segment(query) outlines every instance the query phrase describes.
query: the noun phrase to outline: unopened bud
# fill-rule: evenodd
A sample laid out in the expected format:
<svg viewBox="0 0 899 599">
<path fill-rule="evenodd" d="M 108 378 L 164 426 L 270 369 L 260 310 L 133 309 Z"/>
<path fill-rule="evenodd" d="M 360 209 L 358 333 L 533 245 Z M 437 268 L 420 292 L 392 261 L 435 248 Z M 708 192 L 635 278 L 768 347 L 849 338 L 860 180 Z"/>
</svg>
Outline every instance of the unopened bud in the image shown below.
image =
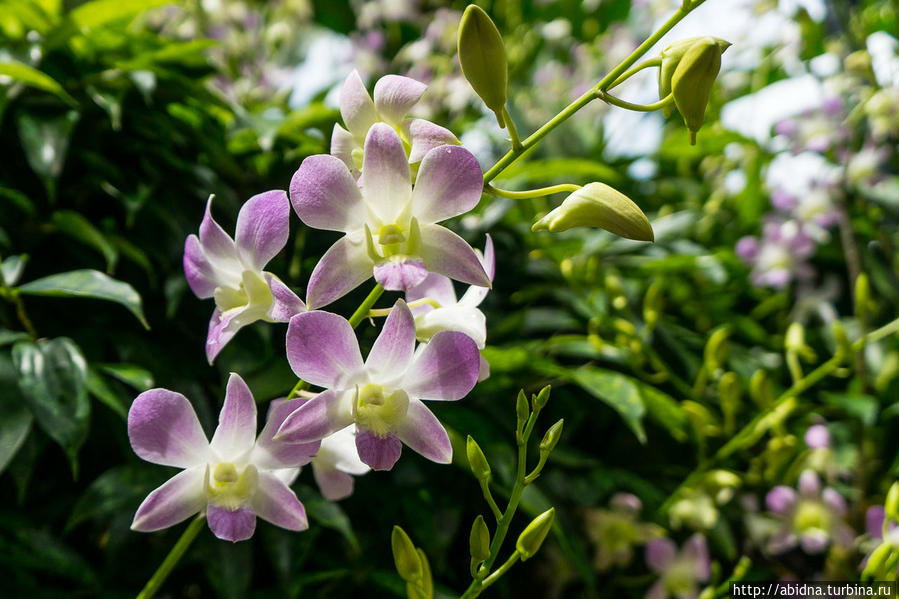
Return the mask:
<svg viewBox="0 0 899 599">
<path fill-rule="evenodd" d="M 530 414 L 529 411 L 528 401 L 523 390 L 520 391 L 516 401 L 516 420 L 517 418 L 516 430 L 519 435 L 523 432 Z"/>
<path fill-rule="evenodd" d="M 470 554 L 472 559 L 476 561 L 483 561 L 488 559 L 490 555 L 489 544 L 490 546 L 490 533 L 482 515 L 478 515 L 473 523 L 470 534 Z"/>
<path fill-rule="evenodd" d="M 408 582 L 414 582 L 420 580 L 422 576 L 422 564 L 416 548 L 409 537 L 402 528 L 398 526 L 394 526 L 391 537 L 392 550 L 395 562 L 396 569 L 401 578 Z"/>
<path fill-rule="evenodd" d="M 805 337 L 805 330 L 802 324 L 798 322 L 791 323 L 786 332 L 784 343 L 786 351 L 793 352 L 808 361 L 814 361 L 816 358 L 814 350 L 806 344 Z"/>
<path fill-rule="evenodd" d="M 664 92 L 663 98 L 673 92 L 675 104 L 680 112 L 691 135 L 691 144 L 695 144 L 695 134 L 702 126 L 712 87 L 720 69 L 722 53 L 732 44 L 723 40 L 712 37 L 702 37 L 682 41 L 667 48 L 662 54 L 662 66 L 660 70 L 660 95 Z"/>
<path fill-rule="evenodd" d="M 712 373 L 722 368 L 727 356 L 727 339 L 729 335 L 729 329 L 725 326 L 717 329 L 711 334 L 704 350 L 704 362 L 708 371 Z"/>
<path fill-rule="evenodd" d="M 533 224 L 532 231 L 548 230 L 552 232 L 561 232 L 577 226 L 599 227 L 625 238 L 642 241 L 654 241 L 654 235 L 650 222 L 640 208 L 624 194 L 603 183 L 593 182 L 574 192 L 565 199 L 562 204 Z"/>
<path fill-rule="evenodd" d="M 554 508 L 551 508 L 540 515 L 531 522 L 520 535 L 516 543 L 516 549 L 520 556 L 523 562 L 533 556 L 539 549 L 551 529 L 554 519 Z"/>
<path fill-rule="evenodd" d="M 892 552 L 892 546 L 888 543 L 882 543 L 871 553 L 866 564 L 862 574 L 863 578 L 876 579 L 882 579 L 883 569 L 887 560 L 890 556 Z"/>
<path fill-rule="evenodd" d="M 490 478 L 491 474 L 491 469 L 487 460 L 483 452 L 471 435 L 467 436 L 466 450 L 470 468 L 475 477 L 479 480 L 485 480 Z"/>
<path fill-rule="evenodd" d="M 506 54 L 501 34 L 486 12 L 472 3 L 465 10 L 460 22 L 458 37 L 458 55 L 463 74 L 474 90 L 481 98 L 490 110 L 494 112 L 501 127 L 505 126 L 503 111 L 506 101 L 508 72 Z"/>
<path fill-rule="evenodd" d="M 865 273 L 860 273 L 856 278 L 854 291 L 856 316 L 861 319 L 865 319 L 871 312 L 874 305 L 871 296 L 870 280 Z"/>
<path fill-rule="evenodd" d="M 899 521 L 899 481 L 891 486 L 887 494 L 884 508 L 886 517 L 891 520 Z"/>
<path fill-rule="evenodd" d="M 547 403 L 549 399 L 551 390 L 551 386 L 547 385 L 540 390 L 533 400 L 533 409 L 538 410 L 542 409 Z"/>
<path fill-rule="evenodd" d="M 564 424 L 564 419 L 560 419 L 547 430 L 539 445 L 539 452 L 542 454 L 548 454 L 552 452 L 560 439 Z"/>
<path fill-rule="evenodd" d="M 757 370 L 750 379 L 750 396 L 760 407 L 765 408 L 771 405 L 774 399 L 773 392 L 770 379 L 766 371 L 762 370 Z"/>
</svg>

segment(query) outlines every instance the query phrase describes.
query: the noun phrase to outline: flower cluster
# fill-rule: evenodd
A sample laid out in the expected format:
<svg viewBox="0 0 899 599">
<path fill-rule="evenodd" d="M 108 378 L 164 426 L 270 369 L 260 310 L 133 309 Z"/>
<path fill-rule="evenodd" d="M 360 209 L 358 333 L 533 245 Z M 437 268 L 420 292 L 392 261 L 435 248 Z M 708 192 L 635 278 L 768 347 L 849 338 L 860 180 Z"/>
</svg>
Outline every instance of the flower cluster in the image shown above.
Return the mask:
<svg viewBox="0 0 899 599">
<path fill-rule="evenodd" d="M 376 82 L 373 100 L 355 70 L 342 85 L 340 103 L 344 126 L 335 125 L 330 154 L 306 157 L 290 182 L 289 192 L 269 191 L 250 198 L 239 211 L 233 238 L 213 218 L 211 197 L 197 235 L 186 239 L 183 262 L 187 282 L 197 297 L 215 299 L 205 350 L 210 364 L 241 328 L 257 321 L 288 322 L 285 356 L 302 384 L 321 388 L 271 402 L 262 432 L 256 437 L 256 404 L 245 382 L 232 373 L 216 432 L 209 443 L 188 399 L 164 388 L 147 391 L 135 400 L 128 416 L 129 437 L 136 454 L 150 462 L 184 469 L 143 501 L 133 521 L 134 530 L 159 530 L 202 512 L 217 537 L 235 542 L 252 536 L 257 516 L 289 530 L 303 530 L 308 526 L 303 506 L 288 486 L 308 463 L 323 495 L 333 501 L 352 494 L 355 475 L 394 467 L 404 444 L 434 462 L 448 464 L 453 456 L 448 433 L 423 401 L 454 401 L 465 397 L 490 369 L 479 353 L 486 343 L 486 320 L 478 308 L 489 290 L 495 271 L 494 248 L 489 236 L 483 254 L 439 222 L 468 212 L 479 202 L 484 179 L 476 158 L 448 130 L 428 121 L 405 116 L 426 90 L 424 83 L 391 74 Z M 264 268 L 287 244 L 291 206 L 305 226 L 343 233 L 310 273 L 305 302 L 279 278 Z M 373 310 L 370 315 L 388 318 L 364 362 L 352 323 L 341 315 L 320 310 L 374 276 L 375 292 L 400 291 L 406 294 L 389 309 Z M 472 285 L 458 300 L 451 280 Z"/>
</svg>

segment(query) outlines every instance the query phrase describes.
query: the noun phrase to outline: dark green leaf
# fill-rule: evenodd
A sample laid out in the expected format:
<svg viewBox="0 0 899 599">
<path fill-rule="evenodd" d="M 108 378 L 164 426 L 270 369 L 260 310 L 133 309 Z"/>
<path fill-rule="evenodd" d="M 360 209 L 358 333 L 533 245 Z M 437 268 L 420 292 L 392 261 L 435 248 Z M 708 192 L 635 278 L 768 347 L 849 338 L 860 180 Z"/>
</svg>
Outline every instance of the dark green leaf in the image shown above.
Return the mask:
<svg viewBox="0 0 899 599">
<path fill-rule="evenodd" d="M 359 551 L 359 542 L 352 528 L 352 524 L 344 511 L 337 503 L 326 500 L 317 492 L 309 487 L 303 486 L 296 491 L 306 509 L 308 516 L 322 526 L 336 530 L 343 535 L 354 551 Z"/>
<path fill-rule="evenodd" d="M 8 286 L 14 286 L 18 281 L 23 273 L 28 257 L 27 255 L 14 255 L 6 258 L 0 265 L 0 275 L 2 275 L 4 283 Z"/>
<path fill-rule="evenodd" d="M 63 89 L 61 85 L 48 75 L 34 68 L 23 63 L 15 62 L 0 62 L 0 74 L 25 85 L 51 93 L 73 106 L 77 106 L 77 101 Z"/>
<path fill-rule="evenodd" d="M 154 379 L 152 373 L 147 370 L 133 364 L 99 364 L 99 368 L 113 377 L 141 392 L 145 391 L 153 387 L 154 383 Z"/>
<path fill-rule="evenodd" d="M 646 411 L 639 388 L 630 378 L 617 372 L 605 370 L 590 366 L 586 366 L 570 372 L 570 378 L 589 393 L 615 409 L 641 442 L 646 443 L 646 436 L 642 421 Z"/>
<path fill-rule="evenodd" d="M 2 473 L 25 441 L 31 429 L 33 418 L 25 399 L 18 388 L 18 375 L 8 354 L 0 354 L 0 473 Z"/>
<path fill-rule="evenodd" d="M 70 136 L 79 117 L 76 111 L 70 111 L 62 115 L 51 117 L 44 115 L 39 116 L 21 112 L 18 117 L 19 135 L 29 166 L 42 178 L 52 198 L 55 188 L 55 181 L 63 169 L 69 144 Z"/>
<path fill-rule="evenodd" d="M 127 401 L 116 392 L 106 381 L 103 376 L 95 368 L 90 367 L 88 371 L 87 386 L 89 392 L 104 404 L 118 414 L 124 419 L 127 418 L 128 406 Z"/>
<path fill-rule="evenodd" d="M 141 466 L 136 467 L 124 466 L 108 470 L 90 484 L 78 500 L 65 527 L 68 530 L 87 520 L 114 515 L 119 511 L 135 507 L 153 486 L 154 482 L 151 469 Z"/>
<path fill-rule="evenodd" d="M 66 210 L 53 213 L 51 220 L 52 224 L 62 233 L 98 250 L 104 257 L 107 267 L 107 273 L 111 273 L 115 267 L 118 257 L 118 253 L 116 249 L 96 227 L 86 218 L 78 212 Z"/>
</svg>

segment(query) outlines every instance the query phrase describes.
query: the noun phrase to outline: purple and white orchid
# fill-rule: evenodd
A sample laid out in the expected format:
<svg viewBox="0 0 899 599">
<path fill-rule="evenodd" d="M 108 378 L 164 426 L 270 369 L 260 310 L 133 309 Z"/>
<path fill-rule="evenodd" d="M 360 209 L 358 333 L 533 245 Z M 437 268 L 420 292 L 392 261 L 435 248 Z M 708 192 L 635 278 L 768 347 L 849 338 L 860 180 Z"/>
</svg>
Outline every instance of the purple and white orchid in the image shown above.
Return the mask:
<svg viewBox="0 0 899 599">
<path fill-rule="evenodd" d="M 287 322 L 292 315 L 307 309 L 301 299 L 273 274 L 263 271 L 266 264 L 284 248 L 289 234 L 290 205 L 286 193 L 279 189 L 252 196 L 241 208 L 237 220 L 235 238 L 231 238 L 211 216 L 212 196 L 208 200 L 198 236 L 192 234 L 186 239 L 183 262 L 187 282 L 194 294 L 201 299 L 214 298 L 216 306 L 209 324 L 206 346 L 206 357 L 210 364 L 240 328 L 258 320 L 270 322 Z"/>
<path fill-rule="evenodd" d="M 454 331 L 444 331 L 436 334 L 421 352 L 415 352 L 415 327 L 412 314 L 403 300 L 397 300 L 365 362 L 363 362 L 355 334 L 348 321 L 339 315 L 318 311 L 299 314 L 291 319 L 287 335 L 287 358 L 295 374 L 303 380 L 326 389 L 293 412 L 283 423 L 277 434 L 278 439 L 290 443 L 307 443 L 322 439 L 352 424 L 356 425 L 355 444 L 362 461 L 374 470 L 390 470 L 399 458 L 404 443 L 423 456 L 438 463 L 450 463 L 453 451 L 446 430 L 422 400 L 452 401 L 463 398 L 476 384 L 479 368 L 479 353 L 475 342 L 465 334 Z"/>
<path fill-rule="evenodd" d="M 698 586 L 710 578 L 710 561 L 705 538 L 699 534 L 695 534 L 687 540 L 679 551 L 673 541 L 667 538 L 661 538 L 650 541 L 646 546 L 646 560 L 651 570 L 659 574 L 660 578 L 647 592 L 646 599 L 664 599 L 669 596 L 681 599 L 695 599 L 698 595 Z"/>
<path fill-rule="evenodd" d="M 479 202 L 482 188 L 482 172 L 475 157 L 462 147 L 445 145 L 432 149 L 421 161 L 414 189 L 402 141 L 391 127 L 383 123 L 375 123 L 366 136 L 363 170 L 359 185 L 343 162 L 331 155 L 315 155 L 305 159 L 291 181 L 290 198 L 296 213 L 307 226 L 346 233 L 322 257 L 311 274 L 307 292 L 309 308 L 320 308 L 341 297 L 372 276 L 386 289 L 404 291 L 421 283 L 431 271 L 456 280 L 490 288 L 490 280 L 475 251 L 458 235 L 436 223 L 469 211 Z"/>
<path fill-rule="evenodd" d="M 768 541 L 768 551 L 774 554 L 782 553 L 798 545 L 808 554 L 822 553 L 832 542 L 847 547 L 853 542 L 853 532 L 844 521 L 847 510 L 846 502 L 838 492 L 829 487 L 822 490 L 820 479 L 814 471 L 806 470 L 799 476 L 798 491 L 783 485 L 774 488 L 766 495 L 766 506 L 781 522 L 781 526 Z"/>
<path fill-rule="evenodd" d="M 136 512 L 132 526 L 134 530 L 148 532 L 166 528 L 204 510 L 210 528 L 217 538 L 234 542 L 253 536 L 257 516 L 286 529 L 300 531 L 308 527 L 305 509 L 288 485 L 299 472 L 298 466 L 308 463 L 319 449 L 319 442 L 292 445 L 273 442 L 273 436 L 294 407 L 286 402 L 272 402 L 268 419 L 260 435 L 256 438 L 256 405 L 250 390 L 240 376 L 231 373 L 217 429 L 209 442 L 189 401 L 181 394 L 159 388 L 144 392 L 135 399 L 128 414 L 128 432 L 131 445 L 137 455 L 148 462 L 184 469 L 148 495 Z"/>
<path fill-rule="evenodd" d="M 350 425 L 322 439 L 320 449 L 311 462 L 314 477 L 323 496 L 328 500 L 335 501 L 349 497 L 354 489 L 354 476 L 363 475 L 371 470 L 359 457 L 355 442 L 355 425 Z"/>
<path fill-rule="evenodd" d="M 762 238 L 750 237 L 742 237 L 736 245 L 735 252 L 742 261 L 753 268 L 750 277 L 754 285 L 762 287 L 784 288 L 792 279 L 802 280 L 810 278 L 815 273 L 807 261 L 815 251 L 815 243 L 798 221 L 792 220 L 784 221 L 773 217 L 764 224 Z"/>
<path fill-rule="evenodd" d="M 459 145 L 459 141 L 450 131 L 427 120 L 406 118 L 407 113 L 418 101 L 427 88 L 425 84 L 410 78 L 396 75 L 387 75 L 378 80 L 374 88 L 374 101 L 369 94 L 358 72 L 354 70 L 343 83 L 339 98 L 339 107 L 346 129 L 335 123 L 331 143 L 331 154 L 342 160 L 356 179 L 363 166 L 363 149 L 369 129 L 376 123 L 383 122 L 392 127 L 402 140 L 408 154 L 408 164 L 419 163 L 431 149 L 444 145 Z"/>
</svg>

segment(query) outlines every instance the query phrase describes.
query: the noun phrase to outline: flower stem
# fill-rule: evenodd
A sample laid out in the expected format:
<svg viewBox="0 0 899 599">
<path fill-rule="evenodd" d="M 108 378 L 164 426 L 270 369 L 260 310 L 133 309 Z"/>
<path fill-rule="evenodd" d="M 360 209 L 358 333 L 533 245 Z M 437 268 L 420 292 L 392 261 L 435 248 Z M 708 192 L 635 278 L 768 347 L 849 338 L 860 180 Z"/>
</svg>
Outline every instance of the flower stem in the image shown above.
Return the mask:
<svg viewBox="0 0 899 599">
<path fill-rule="evenodd" d="M 482 590 L 488 587 L 498 580 L 506 571 L 520 559 L 520 554 L 516 550 L 498 569 L 483 580 L 480 585 L 480 589 Z"/>
<path fill-rule="evenodd" d="M 162 563 L 138 595 L 136 599 L 149 599 L 156 594 L 172 570 L 176 565 L 194 540 L 201 529 L 205 520 L 205 514 L 200 514 L 192 521 L 172 548 Z"/>
<path fill-rule="evenodd" d="M 516 127 L 512 118 L 508 111 L 507 107 L 504 104 L 502 111 L 503 118 L 508 130 L 513 151 L 522 149 L 522 146 Z"/>
<path fill-rule="evenodd" d="M 621 75 L 604 90 L 608 91 L 619 85 L 631 77 L 638 72 L 647 68 L 659 66 L 661 65 L 661 57 L 653 57 L 655 58 L 649 59 L 630 69 L 628 71 Z"/>
<path fill-rule="evenodd" d="M 372 307 L 382 295 L 385 289 L 380 284 L 376 284 L 375 286 L 352 315 L 349 317 L 349 322 L 353 328 L 356 328 L 368 314 Z"/>
<path fill-rule="evenodd" d="M 668 94 L 665 98 L 652 104 L 645 105 L 628 102 L 611 95 L 604 91 L 600 91 L 598 94 L 599 99 L 616 106 L 639 112 L 652 112 L 660 109 L 674 102 L 673 93 Z"/>
<path fill-rule="evenodd" d="M 484 189 L 487 194 L 512 199 L 530 199 L 542 197 L 561 192 L 574 192 L 582 187 L 575 184 L 560 184 L 547 187 L 530 190 L 520 191 L 513 191 L 501 189 L 487 183 Z"/>
<path fill-rule="evenodd" d="M 498 524 L 504 515 L 499 508 L 489 488 L 489 481 L 486 479 L 479 479 L 479 483 L 484 497 Z"/>
</svg>

